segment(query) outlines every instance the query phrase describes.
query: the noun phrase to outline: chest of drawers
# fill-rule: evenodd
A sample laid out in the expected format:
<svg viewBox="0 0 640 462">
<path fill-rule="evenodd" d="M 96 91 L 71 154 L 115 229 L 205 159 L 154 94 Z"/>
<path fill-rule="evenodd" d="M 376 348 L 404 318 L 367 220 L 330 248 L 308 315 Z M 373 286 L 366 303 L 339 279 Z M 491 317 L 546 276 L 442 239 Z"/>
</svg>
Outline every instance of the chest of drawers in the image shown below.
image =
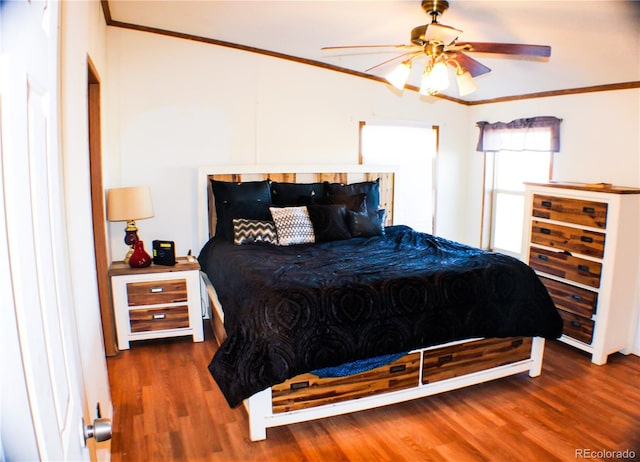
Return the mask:
<svg viewBox="0 0 640 462">
<path fill-rule="evenodd" d="M 129 341 L 191 335 L 194 341 L 203 341 L 203 329 L 200 298 L 200 268 L 197 261 L 179 257 L 175 266 L 159 266 L 155 265 L 145 268 L 131 268 L 123 262 L 113 262 L 110 271 L 119 350 L 129 349 Z"/>
<path fill-rule="evenodd" d="M 637 286 L 640 276 L 640 189 L 572 183 L 527 183 L 525 191 L 525 216 L 522 257 L 538 274 L 550 294 L 564 321 L 562 341 L 590 353 L 595 364 L 605 364 L 609 354 L 619 351 L 627 354 L 631 351 L 635 329 L 638 324 L 638 310 L 636 296 Z"/>
</svg>

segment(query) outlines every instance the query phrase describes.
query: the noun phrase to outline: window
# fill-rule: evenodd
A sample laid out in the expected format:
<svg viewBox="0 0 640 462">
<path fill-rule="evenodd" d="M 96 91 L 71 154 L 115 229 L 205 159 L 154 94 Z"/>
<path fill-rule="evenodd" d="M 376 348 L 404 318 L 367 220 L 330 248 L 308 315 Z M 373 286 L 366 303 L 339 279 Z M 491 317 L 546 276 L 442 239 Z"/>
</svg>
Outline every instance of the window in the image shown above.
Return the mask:
<svg viewBox="0 0 640 462">
<path fill-rule="evenodd" d="M 435 184 L 434 177 L 438 135 L 438 127 L 427 127 L 415 124 L 395 122 L 391 123 L 360 123 L 361 156 L 360 163 L 371 165 L 392 165 L 397 166 L 394 184 L 394 223 L 407 225 L 418 231 L 434 233 L 435 197 Z"/>
<path fill-rule="evenodd" d="M 519 257 L 521 252 L 524 215 L 524 182 L 545 182 L 552 178 L 553 153 L 559 151 L 559 125 L 561 120 L 554 117 L 537 117 L 530 119 L 518 119 L 506 124 L 501 122 L 491 124 L 479 121 L 480 135 L 477 151 L 485 151 L 485 191 L 483 203 L 482 247 Z"/>
<path fill-rule="evenodd" d="M 487 153 L 485 169 L 492 169 L 493 184 L 489 188 L 492 192 L 490 238 L 489 249 L 517 256 L 521 252 L 524 212 L 524 182 L 530 181 L 537 182 L 542 182 L 550 180 L 552 155 L 550 152 L 522 152 L 501 151 L 494 153 Z"/>
</svg>

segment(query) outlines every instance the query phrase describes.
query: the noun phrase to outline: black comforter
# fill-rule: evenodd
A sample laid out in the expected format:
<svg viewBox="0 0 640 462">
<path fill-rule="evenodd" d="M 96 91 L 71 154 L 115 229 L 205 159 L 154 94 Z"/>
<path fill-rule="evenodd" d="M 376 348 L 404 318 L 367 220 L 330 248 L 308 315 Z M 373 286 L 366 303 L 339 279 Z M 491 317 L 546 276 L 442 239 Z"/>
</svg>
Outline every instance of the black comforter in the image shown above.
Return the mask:
<svg viewBox="0 0 640 462">
<path fill-rule="evenodd" d="M 392 226 L 381 236 L 285 247 L 262 244 L 237 245 L 214 238 L 202 249 L 199 260 L 215 288 L 225 313 L 225 326 L 228 337 L 216 353 L 208 368 L 232 408 L 258 391 L 304 372 L 379 355 L 401 352 L 455 340 L 477 337 L 535 336 L 555 339 L 561 335 L 562 321 L 546 290 L 533 271 L 519 260 L 500 254 L 488 252 L 415 231 L 405 226 Z"/>
</svg>

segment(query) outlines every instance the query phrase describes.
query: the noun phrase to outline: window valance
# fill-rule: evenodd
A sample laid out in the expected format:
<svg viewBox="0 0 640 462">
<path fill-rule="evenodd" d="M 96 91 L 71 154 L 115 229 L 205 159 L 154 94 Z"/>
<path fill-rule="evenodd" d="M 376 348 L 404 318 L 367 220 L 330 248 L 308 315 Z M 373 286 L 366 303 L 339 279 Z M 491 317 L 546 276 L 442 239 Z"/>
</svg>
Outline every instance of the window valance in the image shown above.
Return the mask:
<svg viewBox="0 0 640 462">
<path fill-rule="evenodd" d="M 550 116 L 542 116 L 538 117 L 517 119 L 507 123 L 501 122 L 490 123 L 485 121 L 476 122 L 480 130 L 477 151 L 483 152 L 512 151 L 526 151 L 559 152 L 560 148 L 560 124 L 562 119 Z"/>
</svg>

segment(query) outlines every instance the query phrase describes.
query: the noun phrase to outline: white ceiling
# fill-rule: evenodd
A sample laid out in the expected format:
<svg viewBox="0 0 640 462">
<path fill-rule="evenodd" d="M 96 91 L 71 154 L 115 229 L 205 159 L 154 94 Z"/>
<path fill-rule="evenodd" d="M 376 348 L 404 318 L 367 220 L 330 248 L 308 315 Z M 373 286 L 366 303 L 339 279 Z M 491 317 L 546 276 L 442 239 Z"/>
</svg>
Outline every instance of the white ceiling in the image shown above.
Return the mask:
<svg viewBox="0 0 640 462">
<path fill-rule="evenodd" d="M 450 7 L 440 19 L 441 23 L 463 30 L 460 41 L 522 43 L 552 46 L 551 58 L 545 59 L 527 59 L 477 53 L 469 54 L 493 70 L 475 79 L 481 89 L 461 99 L 472 101 L 539 92 L 640 81 L 640 0 L 613 1 L 603 0 L 528 1 L 524 0 L 494 1 L 470 0 L 463 1 L 449 0 Z M 330 52 L 320 50 L 324 46 L 386 44 L 408 44 L 411 28 L 431 22 L 420 6 L 420 0 L 343 0 L 339 1 L 293 0 L 288 1 L 260 0 L 213 1 L 199 0 L 159 1 L 155 0 L 108 0 L 112 20 L 190 34 L 286 54 L 360 71 L 399 54 L 396 49 L 390 52 Z M 457 98 L 457 86 L 453 82 L 445 94 Z M 382 76 L 386 68 L 379 68 L 374 74 Z M 417 80 L 420 71 L 413 68 Z"/>
</svg>

